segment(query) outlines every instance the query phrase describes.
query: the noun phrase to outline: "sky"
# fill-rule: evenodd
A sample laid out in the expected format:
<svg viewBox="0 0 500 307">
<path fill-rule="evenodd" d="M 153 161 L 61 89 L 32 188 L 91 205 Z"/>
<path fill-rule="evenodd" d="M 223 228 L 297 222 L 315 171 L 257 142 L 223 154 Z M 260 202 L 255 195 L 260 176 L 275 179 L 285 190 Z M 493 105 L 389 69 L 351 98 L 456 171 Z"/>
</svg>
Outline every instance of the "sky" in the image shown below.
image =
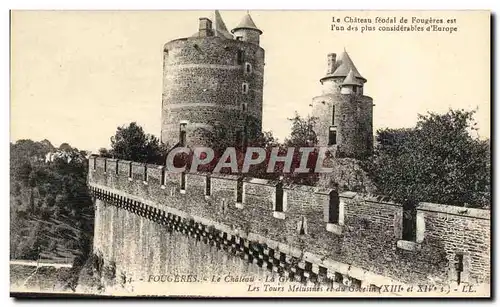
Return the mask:
<svg viewBox="0 0 500 307">
<path fill-rule="evenodd" d="M 476 119 L 480 138 L 490 137 L 490 21 L 488 12 L 446 11 L 433 12 L 417 11 L 406 13 L 395 11 L 249 11 L 257 26 L 262 30 L 261 45 L 265 50 L 263 130 L 270 131 L 282 141 L 290 132 L 289 118 L 297 111 L 303 116 L 309 113 L 312 98 L 321 94 L 319 79 L 324 76 L 327 68 L 327 53 L 339 53 L 346 49 L 359 71 L 367 80 L 364 93 L 374 99 L 374 130 L 387 127 L 393 128 L 414 126 L 419 113 L 434 112 L 443 113 L 452 108 L 477 109 Z M 39 141 L 47 138 L 55 145 L 66 142 L 81 149 L 94 151 L 101 147 L 110 147 L 110 139 L 117 127 L 135 121 L 148 132 L 160 137 L 162 82 L 162 51 L 164 43 L 177 38 L 189 36 L 197 31 L 199 17 L 211 17 L 211 11 L 14 11 L 11 20 L 11 141 L 27 138 Z M 331 30 L 332 18 L 356 17 L 373 19 L 377 17 L 403 17 L 456 19 L 459 31 L 452 34 L 440 32 L 425 33 L 411 32 L 340 32 Z M 228 29 L 235 27 L 246 11 L 220 11 Z"/>
</svg>

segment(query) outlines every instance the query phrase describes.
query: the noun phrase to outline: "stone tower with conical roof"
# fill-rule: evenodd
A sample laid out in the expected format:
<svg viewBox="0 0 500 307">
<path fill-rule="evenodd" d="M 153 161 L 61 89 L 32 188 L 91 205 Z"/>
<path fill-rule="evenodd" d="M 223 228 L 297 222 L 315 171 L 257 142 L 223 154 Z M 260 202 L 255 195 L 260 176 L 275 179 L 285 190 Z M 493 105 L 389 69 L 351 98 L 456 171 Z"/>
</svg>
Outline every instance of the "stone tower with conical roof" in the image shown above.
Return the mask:
<svg viewBox="0 0 500 307">
<path fill-rule="evenodd" d="M 369 156 L 373 150 L 373 99 L 364 95 L 364 85 L 367 81 L 359 72 L 348 53 L 344 51 L 338 60 L 335 53 L 328 54 L 328 66 L 326 74 L 320 81 L 322 86 L 322 95 L 313 98 L 313 110 L 312 115 L 318 119 L 315 128 L 320 146 L 328 146 L 337 157 L 363 158 Z"/>
<path fill-rule="evenodd" d="M 229 32 L 219 12 L 215 11 L 214 16 L 200 18 L 198 31 L 192 36 L 174 40 L 164 44 L 162 115 L 161 141 L 172 146 L 178 144 L 184 146 L 212 146 L 215 140 L 225 140 L 228 145 L 235 146 L 242 145 L 259 135 L 262 129 L 262 103 L 263 95 L 264 51 L 259 45 L 261 30 L 257 28 L 249 14 L 245 15 L 239 25 Z"/>
<path fill-rule="evenodd" d="M 247 13 L 238 25 L 238 26 L 233 29 L 232 32 L 235 36 L 236 40 L 239 40 L 259 45 L 260 41 L 260 35 L 263 34 L 261 30 L 257 28 L 251 16 Z"/>
</svg>

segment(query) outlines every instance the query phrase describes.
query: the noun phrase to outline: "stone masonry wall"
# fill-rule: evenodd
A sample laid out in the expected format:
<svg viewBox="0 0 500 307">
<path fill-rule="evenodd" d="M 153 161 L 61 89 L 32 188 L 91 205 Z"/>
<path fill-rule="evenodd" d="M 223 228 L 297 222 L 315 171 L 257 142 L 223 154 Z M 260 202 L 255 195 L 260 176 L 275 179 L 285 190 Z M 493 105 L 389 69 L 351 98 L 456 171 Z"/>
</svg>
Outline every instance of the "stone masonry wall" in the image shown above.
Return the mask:
<svg viewBox="0 0 500 307">
<path fill-rule="evenodd" d="M 177 143 L 179 136 L 179 125 L 181 121 L 187 121 L 187 143 L 194 145 L 210 145 L 210 137 L 206 137 L 195 131 L 201 128 L 210 132 L 216 125 L 227 132 L 227 137 L 234 139 L 235 137 L 231 132 L 242 129 L 248 116 L 248 121 L 253 125 L 248 132 L 250 140 L 260 133 L 262 121 L 263 77 L 264 71 L 264 50 L 257 45 L 241 41 L 231 40 L 213 36 L 209 37 L 196 37 L 174 40 L 164 45 L 164 67 L 162 109 L 162 128 L 161 141 L 173 145 Z M 243 90 L 245 84 L 247 91 Z"/>
<path fill-rule="evenodd" d="M 258 179 L 245 178 L 243 185 L 243 200 L 241 204 L 236 203 L 237 193 L 237 177 L 211 174 L 211 191 L 207 197 L 205 174 L 186 174 L 186 187 L 183 192 L 180 188 L 180 174 L 169 173 L 157 166 L 132 163 L 132 177 L 128 176 L 130 163 L 126 162 L 94 157 L 90 160 L 89 185 L 94 189 L 98 189 L 127 198 L 133 197 L 162 210 L 177 210 L 203 224 L 223 230 L 227 236 L 240 236 L 261 245 L 264 251 L 254 255 L 261 266 L 288 268 L 303 278 L 312 275 L 316 279 L 323 273 L 330 279 L 340 281 L 350 278 L 363 284 L 382 285 L 396 281 L 402 283 L 448 284 L 457 281 L 455 266 L 457 254 L 463 255 L 464 269 L 461 282 L 489 283 L 490 239 L 490 211 L 423 203 L 419 205 L 417 216 L 417 242 L 402 241 L 403 214 L 402 205 L 350 192 L 340 193 L 339 220 L 328 222 L 330 190 L 296 185 L 284 187 L 283 212 L 275 212 L 276 183 Z M 118 171 L 108 171 L 108 165 L 118 165 Z M 271 261 L 271 253 L 276 260 Z"/>
<path fill-rule="evenodd" d="M 316 125 L 314 129 L 318 138 L 318 144 L 322 146 L 327 146 L 329 135 L 329 127 L 334 126 L 337 132 L 337 145 L 334 145 L 336 156 L 341 157 L 362 158 L 371 153 L 373 149 L 373 129 L 372 125 L 373 119 L 373 101 L 370 97 L 359 95 L 345 95 L 338 93 L 334 94 L 329 94 L 313 98 L 313 110 L 312 115 L 318 118 Z M 335 106 L 335 113 L 333 116 L 333 109 Z"/>
</svg>

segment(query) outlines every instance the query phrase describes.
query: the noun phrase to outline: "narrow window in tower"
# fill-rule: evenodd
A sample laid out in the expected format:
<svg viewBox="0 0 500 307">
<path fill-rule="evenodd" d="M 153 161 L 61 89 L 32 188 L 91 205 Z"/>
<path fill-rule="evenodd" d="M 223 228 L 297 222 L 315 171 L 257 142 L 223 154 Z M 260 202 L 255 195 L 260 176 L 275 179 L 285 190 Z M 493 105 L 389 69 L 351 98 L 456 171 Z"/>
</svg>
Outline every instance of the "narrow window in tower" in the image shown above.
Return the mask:
<svg viewBox="0 0 500 307">
<path fill-rule="evenodd" d="M 247 110 L 247 103 L 242 103 L 241 106 L 243 112 L 246 112 Z"/>
<path fill-rule="evenodd" d="M 244 58 L 244 52 L 242 50 L 238 50 L 237 57 L 237 64 L 239 65 L 243 64 Z"/>
<path fill-rule="evenodd" d="M 332 109 L 332 126 L 335 126 L 335 106 L 333 106 Z"/>
<path fill-rule="evenodd" d="M 243 94 L 247 94 L 248 92 L 248 83 L 246 82 L 245 81 L 242 85 L 242 92 Z"/>
<path fill-rule="evenodd" d="M 331 191 L 329 195 L 329 206 L 328 219 L 328 223 L 334 224 L 338 224 L 339 222 L 339 207 L 340 203 L 339 196 L 337 191 Z"/>
<path fill-rule="evenodd" d="M 181 123 L 179 127 L 180 131 L 179 132 L 179 142 L 180 146 L 185 146 L 186 140 L 186 128 L 187 124 L 185 123 Z"/>
<path fill-rule="evenodd" d="M 337 132 L 335 128 L 333 126 L 329 128 L 329 132 L 328 145 L 336 145 L 337 143 Z"/>
<path fill-rule="evenodd" d="M 252 73 L 252 65 L 249 63 L 245 63 L 245 72 L 249 74 L 250 73 Z"/>
<path fill-rule="evenodd" d="M 284 183 L 280 182 L 276 185 L 275 202 L 275 211 L 279 212 L 283 212 L 283 184 Z"/>
</svg>

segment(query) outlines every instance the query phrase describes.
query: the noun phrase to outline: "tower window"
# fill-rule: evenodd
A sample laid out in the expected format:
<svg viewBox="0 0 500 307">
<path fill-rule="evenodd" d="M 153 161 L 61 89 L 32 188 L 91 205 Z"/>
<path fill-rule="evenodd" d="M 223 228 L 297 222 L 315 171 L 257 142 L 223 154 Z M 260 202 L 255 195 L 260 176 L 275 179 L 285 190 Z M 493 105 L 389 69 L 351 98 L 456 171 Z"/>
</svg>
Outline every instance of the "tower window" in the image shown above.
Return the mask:
<svg viewBox="0 0 500 307">
<path fill-rule="evenodd" d="M 244 58 L 244 52 L 242 50 L 238 50 L 237 57 L 237 64 L 239 65 L 243 64 Z"/>
<path fill-rule="evenodd" d="M 248 73 L 252 73 L 252 65 L 249 63 L 245 63 L 245 72 Z"/>
<path fill-rule="evenodd" d="M 335 123 L 335 106 L 333 106 L 332 109 L 332 124 L 334 127 Z"/>
<path fill-rule="evenodd" d="M 337 132 L 335 128 L 336 127 L 330 127 L 329 130 L 328 145 L 336 145 L 337 143 Z"/>
<path fill-rule="evenodd" d="M 247 110 L 247 103 L 242 103 L 241 106 L 241 110 L 244 112 L 248 111 Z"/>
<path fill-rule="evenodd" d="M 185 146 L 186 140 L 186 130 L 187 124 L 185 123 L 181 123 L 179 127 L 179 142 L 181 146 Z"/>
<path fill-rule="evenodd" d="M 242 41 L 243 39 L 243 37 L 241 36 L 236 36 L 236 40 L 238 41 Z"/>
<path fill-rule="evenodd" d="M 248 92 L 248 83 L 244 82 L 242 85 L 242 92 L 243 94 L 247 94 Z"/>
</svg>

